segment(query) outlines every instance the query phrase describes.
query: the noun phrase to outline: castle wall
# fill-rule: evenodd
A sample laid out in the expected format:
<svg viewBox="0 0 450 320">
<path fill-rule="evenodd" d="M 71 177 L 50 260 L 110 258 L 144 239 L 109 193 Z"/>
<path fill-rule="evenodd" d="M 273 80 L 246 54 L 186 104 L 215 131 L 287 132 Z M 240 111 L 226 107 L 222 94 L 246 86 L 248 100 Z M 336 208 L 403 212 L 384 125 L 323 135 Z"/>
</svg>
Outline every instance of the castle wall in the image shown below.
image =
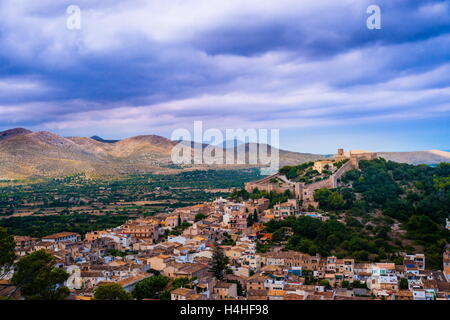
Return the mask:
<svg viewBox="0 0 450 320">
<path fill-rule="evenodd" d="M 334 188 L 338 187 L 338 180 L 349 171 L 358 168 L 358 163 L 357 161 L 355 166 L 355 163 L 352 161 L 348 161 L 339 168 L 332 176 L 333 180 L 333 184 Z"/>
<path fill-rule="evenodd" d="M 327 179 L 312 183 L 307 185 L 303 183 L 295 182 L 291 182 L 282 175 L 278 173 L 264 178 L 257 181 L 251 182 L 245 184 L 245 189 L 250 192 L 255 188 L 269 192 L 274 191 L 281 193 L 289 189 L 296 197 L 298 199 L 303 201 L 303 207 L 307 207 L 311 205 L 317 208 L 317 204 L 314 200 L 314 191 L 323 188 L 332 189 L 337 188 L 339 184 L 338 180 L 349 171 L 355 169 L 359 169 L 359 160 L 372 160 L 377 158 L 377 154 L 369 152 L 344 152 L 343 149 L 339 149 L 338 153 L 335 157 L 335 161 L 341 161 L 347 159 L 349 160 L 342 165 L 338 170 Z M 276 177 L 280 178 L 284 182 L 278 183 L 270 183 L 270 180 Z"/>
<path fill-rule="evenodd" d="M 320 181 L 307 185 L 303 185 L 301 192 L 301 197 L 299 198 L 303 200 L 303 207 L 306 208 L 309 206 L 317 207 L 318 204 L 314 201 L 314 191 L 322 188 L 333 189 L 338 187 L 338 181 L 344 174 L 353 169 L 355 169 L 355 165 L 353 161 L 349 161 L 344 164 L 332 175 L 328 179 Z"/>
</svg>

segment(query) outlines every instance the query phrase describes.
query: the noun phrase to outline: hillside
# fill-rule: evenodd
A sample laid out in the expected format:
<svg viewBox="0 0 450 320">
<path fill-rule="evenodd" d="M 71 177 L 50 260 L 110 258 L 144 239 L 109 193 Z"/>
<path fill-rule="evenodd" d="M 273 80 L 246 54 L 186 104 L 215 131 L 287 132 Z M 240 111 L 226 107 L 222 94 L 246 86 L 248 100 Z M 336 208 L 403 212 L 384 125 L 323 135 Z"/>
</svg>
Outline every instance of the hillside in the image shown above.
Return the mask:
<svg viewBox="0 0 450 320">
<path fill-rule="evenodd" d="M 428 151 L 404 152 L 378 152 L 378 155 L 388 160 L 389 160 L 401 163 L 416 164 L 437 164 L 441 162 L 450 162 L 450 152 L 443 151 L 437 150 L 426 150 Z"/>
<path fill-rule="evenodd" d="M 291 215 L 283 219 L 272 219 L 265 224 L 265 231 L 273 235 L 270 243 L 260 246 L 261 251 L 267 250 L 269 246 L 284 246 L 285 249 L 325 256 L 332 254 L 339 258 L 351 257 L 361 261 L 402 261 L 401 253 L 424 253 L 427 257 L 426 264 L 428 268 L 436 270 L 442 266 L 442 254 L 444 247 L 450 240 L 450 231 L 446 229 L 446 220 L 449 216 L 450 204 L 450 163 L 442 163 L 436 166 L 409 165 L 381 159 L 359 161 L 359 168 L 348 171 L 340 180 L 338 187 L 333 189 L 324 187 L 314 191 L 314 198 L 319 208 L 309 208 L 305 210 L 324 215 L 327 219 L 325 221 L 305 215 Z M 233 191 L 231 197 L 237 201 L 251 199 L 267 198 L 272 206 L 277 203 L 287 201 L 291 194 L 255 189 L 249 193 L 245 188 Z"/>
<path fill-rule="evenodd" d="M 400 251 L 412 252 L 416 251 L 424 252 L 427 257 L 427 265 L 438 269 L 442 262 L 442 252 L 444 245 L 450 241 L 450 232 L 445 227 L 450 207 L 450 164 L 444 163 L 434 167 L 403 164 L 381 159 L 360 162 L 360 170 L 349 171 L 341 180 L 341 186 L 335 190 L 319 189 L 314 196 L 320 208 L 328 212 L 333 212 L 342 217 L 348 227 L 359 230 L 363 229 L 365 234 L 370 236 L 367 240 L 376 246 L 353 244 L 351 251 L 363 250 L 369 254 L 378 255 L 378 259 L 382 259 L 387 255 Z"/>
<path fill-rule="evenodd" d="M 0 132 L 0 162 L 4 165 L 0 166 L 0 179 L 21 179 L 33 177 L 47 177 L 64 176 L 79 173 L 85 173 L 89 176 L 113 176 L 154 172 L 172 172 L 184 169 L 232 168 L 252 167 L 248 165 L 240 165 L 230 166 L 218 165 L 209 167 L 204 165 L 187 165 L 182 167 L 174 165 L 171 160 L 171 150 L 178 142 L 156 135 L 144 135 L 127 138 L 119 141 L 104 140 L 98 137 L 91 138 L 79 137 L 62 137 L 53 133 L 44 131 L 34 132 L 20 128 Z M 280 161 L 282 165 L 304 162 L 323 158 L 319 155 L 298 153 L 280 150 Z M 193 145 L 191 149 L 199 147 L 198 145 Z"/>
<path fill-rule="evenodd" d="M 0 132 L 0 160 L 2 164 L 0 168 L 0 179 L 20 179 L 34 177 L 48 177 L 63 176 L 78 173 L 85 173 L 91 176 L 113 176 L 153 172 L 172 173 L 182 170 L 201 169 L 236 169 L 252 167 L 258 167 L 258 165 L 216 165 L 212 166 L 202 165 L 174 165 L 171 160 L 171 149 L 180 141 L 172 141 L 164 137 L 156 135 L 144 135 L 132 137 L 121 140 L 105 140 L 96 136 L 91 138 L 81 137 L 63 137 L 53 133 L 45 131 L 34 132 L 21 128 L 16 128 Z M 403 163 L 416 164 L 434 164 L 450 161 L 450 152 L 435 150 L 428 151 L 406 152 L 382 152 L 378 154 L 385 159 Z M 328 157 L 316 154 L 293 152 L 279 149 L 280 161 L 280 167 L 287 165 L 295 165 Z M 209 145 L 187 142 L 182 142 L 191 148 L 191 154 L 195 148 L 205 148 Z M 248 164 L 249 154 L 252 144 L 246 143 L 234 148 L 244 148 L 246 153 L 245 158 Z M 269 155 L 272 149 L 268 145 Z M 257 150 L 262 145 L 256 145 Z"/>
</svg>

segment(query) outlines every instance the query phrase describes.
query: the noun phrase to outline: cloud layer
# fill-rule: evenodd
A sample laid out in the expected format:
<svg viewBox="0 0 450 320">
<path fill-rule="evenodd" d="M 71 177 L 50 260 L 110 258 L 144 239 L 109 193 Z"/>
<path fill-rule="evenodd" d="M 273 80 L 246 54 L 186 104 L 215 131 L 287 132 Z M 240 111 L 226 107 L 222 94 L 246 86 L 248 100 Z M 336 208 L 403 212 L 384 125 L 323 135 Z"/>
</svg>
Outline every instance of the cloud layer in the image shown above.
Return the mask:
<svg viewBox="0 0 450 320">
<path fill-rule="evenodd" d="M 305 144 L 293 144 L 296 131 L 321 130 L 334 135 L 336 128 L 357 124 L 371 126 L 388 122 L 424 121 L 423 131 L 437 119 L 448 119 L 450 106 L 450 5 L 448 1 L 414 0 L 385 1 L 347 0 L 336 1 L 260 0 L 140 0 L 130 1 L 108 0 L 95 3 L 89 0 L 53 1 L 2 0 L 0 7 L 0 129 L 21 126 L 33 129 L 50 130 L 69 135 L 101 134 L 113 138 L 145 133 L 168 134 L 177 127 L 192 127 L 193 120 L 203 120 L 206 127 L 230 128 L 241 127 L 285 128 L 289 133 L 286 144 L 301 149 Z M 367 6 L 377 3 L 382 9 L 382 30 L 367 30 Z M 81 9 L 81 30 L 69 30 L 66 26 L 68 5 L 78 5 Z M 432 147 L 442 146 L 443 140 L 435 143 Z"/>
</svg>

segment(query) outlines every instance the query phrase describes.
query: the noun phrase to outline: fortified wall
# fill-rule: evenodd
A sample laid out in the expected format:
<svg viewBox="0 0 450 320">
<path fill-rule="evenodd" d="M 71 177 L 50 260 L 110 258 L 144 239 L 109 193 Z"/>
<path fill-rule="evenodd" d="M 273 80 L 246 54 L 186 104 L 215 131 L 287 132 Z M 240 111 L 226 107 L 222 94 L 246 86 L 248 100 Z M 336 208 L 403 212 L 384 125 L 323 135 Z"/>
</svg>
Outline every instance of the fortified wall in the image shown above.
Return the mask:
<svg viewBox="0 0 450 320">
<path fill-rule="evenodd" d="M 273 191 L 278 193 L 282 193 L 288 190 L 294 195 L 299 199 L 300 193 L 300 183 L 296 182 L 292 182 L 283 175 L 279 173 L 274 174 L 259 180 L 251 182 L 245 183 L 245 190 L 248 192 L 252 192 L 253 189 L 257 189 L 261 191 L 263 190 L 269 192 Z"/>
<path fill-rule="evenodd" d="M 327 179 L 309 184 L 307 185 L 303 184 L 302 189 L 302 193 L 301 200 L 303 200 L 303 207 L 307 209 L 310 205 L 317 209 L 318 204 L 314 200 L 314 194 L 315 190 L 324 188 L 333 189 L 338 187 L 339 180 L 343 175 L 349 171 L 358 168 L 353 161 L 348 161 L 343 164 L 340 168 Z"/>
<path fill-rule="evenodd" d="M 291 194 L 295 194 L 296 199 L 301 200 L 303 208 L 307 208 L 310 206 L 317 207 L 318 205 L 314 200 L 314 194 L 315 190 L 323 188 L 333 189 L 338 187 L 340 178 L 349 171 L 355 169 L 359 169 L 359 161 L 364 160 L 373 160 L 377 158 L 377 153 L 358 150 L 345 152 L 343 149 L 339 149 L 333 160 L 336 162 L 347 160 L 345 163 L 326 179 L 309 184 L 291 181 L 284 176 L 278 173 L 253 182 L 246 183 L 245 186 L 246 191 L 250 192 L 254 189 L 264 190 L 268 192 L 273 191 L 280 193 L 290 190 Z M 330 160 L 322 160 L 328 162 L 329 164 Z M 320 160 L 316 162 L 315 166 Z"/>
</svg>

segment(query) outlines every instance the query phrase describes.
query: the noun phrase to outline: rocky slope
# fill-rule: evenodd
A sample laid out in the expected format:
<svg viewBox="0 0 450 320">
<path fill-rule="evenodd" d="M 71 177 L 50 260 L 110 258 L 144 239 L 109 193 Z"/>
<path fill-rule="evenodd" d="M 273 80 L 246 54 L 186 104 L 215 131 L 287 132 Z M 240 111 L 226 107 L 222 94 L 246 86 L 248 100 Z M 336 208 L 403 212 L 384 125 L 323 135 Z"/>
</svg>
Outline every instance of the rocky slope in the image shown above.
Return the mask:
<svg viewBox="0 0 450 320">
<path fill-rule="evenodd" d="M 388 160 L 402 163 L 417 164 L 437 164 L 441 162 L 450 162 L 450 152 L 443 151 L 437 150 L 428 150 L 426 151 L 404 152 L 379 152 L 378 155 Z"/>
<path fill-rule="evenodd" d="M 35 177 L 48 177 L 61 176 L 83 172 L 89 175 L 112 176 L 130 174 L 169 170 L 173 171 L 174 167 L 179 169 L 204 168 L 209 168 L 203 165 L 177 167 L 171 161 L 171 150 L 178 142 L 156 135 L 147 135 L 128 138 L 113 143 L 100 141 L 96 139 L 81 137 L 62 137 L 53 133 L 44 131 L 38 132 L 32 132 L 25 129 L 17 128 L 0 133 L 0 179 L 13 179 Z M 317 155 L 297 153 L 280 150 L 280 160 L 282 165 L 299 163 L 323 158 Z M 248 167 L 248 165 L 230 166 L 215 165 L 211 168 L 237 168 Z M 194 144 L 191 148 L 191 152 L 200 146 Z"/>
<path fill-rule="evenodd" d="M 256 165 L 216 165 L 212 166 L 198 165 L 191 165 L 175 166 L 171 160 L 172 148 L 179 142 L 155 135 L 136 136 L 114 142 L 82 137 L 62 137 L 56 134 L 44 131 L 36 132 L 21 128 L 17 128 L 0 132 L 0 179 L 12 179 L 36 177 L 48 177 L 63 176 L 81 172 L 94 176 L 112 176 L 152 172 L 173 172 L 182 169 L 186 170 L 216 168 L 242 168 Z M 389 160 L 414 164 L 432 164 L 450 161 L 450 152 L 435 150 L 428 151 L 408 152 L 382 152 L 378 154 Z M 326 156 L 314 154 L 292 152 L 279 149 L 280 166 L 297 164 L 325 158 Z M 204 148 L 208 146 L 187 142 L 182 143 L 191 148 L 191 154 L 195 148 Z M 246 153 L 246 163 L 248 163 L 249 153 L 252 149 L 250 144 L 243 144 L 237 148 L 244 148 Z M 268 150 L 270 155 L 271 149 L 269 145 Z M 257 149 L 262 145 L 256 145 Z"/>
</svg>

